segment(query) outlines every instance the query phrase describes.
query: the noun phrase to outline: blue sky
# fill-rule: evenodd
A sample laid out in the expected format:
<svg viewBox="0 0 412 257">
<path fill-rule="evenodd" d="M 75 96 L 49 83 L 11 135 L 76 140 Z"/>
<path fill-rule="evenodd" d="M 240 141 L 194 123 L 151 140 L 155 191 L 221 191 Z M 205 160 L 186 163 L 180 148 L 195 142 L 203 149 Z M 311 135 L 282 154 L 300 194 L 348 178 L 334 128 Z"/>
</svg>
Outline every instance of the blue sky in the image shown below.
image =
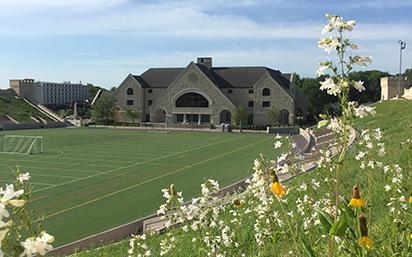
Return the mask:
<svg viewBox="0 0 412 257">
<path fill-rule="evenodd" d="M 199 57 L 212 57 L 214 67 L 233 66 L 265 66 L 285 73 L 296 72 L 302 77 L 315 77 L 317 62 L 336 59 L 334 53 L 328 54 L 318 47 L 317 42 L 326 35 L 321 34 L 323 24 L 328 23 L 325 14 L 338 14 L 346 20 L 357 20 L 354 30 L 347 35 L 351 41 L 359 46 L 359 50 L 353 51 L 353 55 L 372 56 L 373 63 L 365 69 L 376 69 L 396 74 L 399 70 L 400 39 L 408 43 L 402 54 L 402 72 L 407 68 L 412 68 L 412 0 L 348 0 L 344 1 L 304 0 L 178 0 L 172 1 L 156 0 L 5 0 L 0 2 L 0 89 L 9 88 L 9 79 L 31 78 L 41 81 L 59 82 L 66 81 L 89 83 L 106 88 L 117 87 L 129 73 L 139 75 L 149 68 L 168 67 L 184 67 Z"/>
</svg>

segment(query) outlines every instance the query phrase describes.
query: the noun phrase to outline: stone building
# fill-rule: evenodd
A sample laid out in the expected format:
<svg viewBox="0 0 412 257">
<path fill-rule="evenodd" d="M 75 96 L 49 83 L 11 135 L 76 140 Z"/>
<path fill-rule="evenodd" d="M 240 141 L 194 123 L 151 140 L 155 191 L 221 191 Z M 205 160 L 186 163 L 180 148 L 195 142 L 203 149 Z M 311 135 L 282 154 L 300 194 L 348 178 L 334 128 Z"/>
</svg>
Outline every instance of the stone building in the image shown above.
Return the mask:
<svg viewBox="0 0 412 257">
<path fill-rule="evenodd" d="M 142 122 L 166 122 L 172 125 L 184 124 L 209 125 L 218 125 L 222 123 L 230 123 L 234 108 L 241 105 L 247 110 L 248 118 L 247 124 L 264 125 L 269 123 L 267 112 L 273 107 L 280 111 L 283 124 L 295 124 L 297 118 L 305 119 L 307 111 L 307 100 L 296 88 L 294 74 L 283 74 L 279 71 L 264 67 L 212 67 L 212 58 L 198 58 L 196 63 L 190 62 L 188 66 L 183 68 L 151 68 L 139 76 L 129 74 L 115 91 L 102 93 L 115 97 L 117 101 L 117 121 L 127 121 L 128 119 L 125 115 L 125 108 L 139 109 L 142 114 Z"/>
<path fill-rule="evenodd" d="M 406 77 L 401 77 L 400 86 L 400 90 L 399 87 L 399 77 L 382 77 L 380 82 L 381 86 L 381 101 L 386 100 L 398 98 L 408 99 L 412 99 L 412 89 L 410 88 L 411 82 L 410 83 L 410 78 Z M 398 91 L 400 91 L 400 95 L 398 97 Z"/>
</svg>

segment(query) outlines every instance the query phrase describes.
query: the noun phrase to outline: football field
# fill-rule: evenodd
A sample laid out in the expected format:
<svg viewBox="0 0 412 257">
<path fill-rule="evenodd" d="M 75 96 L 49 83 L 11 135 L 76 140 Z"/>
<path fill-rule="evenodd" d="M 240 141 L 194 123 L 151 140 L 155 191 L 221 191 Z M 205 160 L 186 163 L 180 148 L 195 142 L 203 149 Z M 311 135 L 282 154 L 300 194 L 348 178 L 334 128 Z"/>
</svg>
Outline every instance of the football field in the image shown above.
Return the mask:
<svg viewBox="0 0 412 257">
<path fill-rule="evenodd" d="M 29 208 L 35 210 L 35 217 L 44 213 L 43 229 L 55 237 L 54 247 L 66 244 L 124 224 L 155 213 L 159 206 L 165 202 L 161 189 L 169 188 L 170 184 L 175 184 L 178 191 L 182 191 L 186 202 L 200 195 L 200 184 L 210 178 L 219 181 L 221 188 L 243 179 L 253 172 L 253 160 L 262 153 L 274 160 L 280 153 L 281 149 L 274 149 L 274 136 L 263 134 L 213 133 L 201 132 L 185 132 L 173 131 L 169 134 L 142 132 L 135 130 L 80 128 L 65 128 L 63 129 L 47 129 L 12 131 L 0 131 L 0 136 L 11 135 L 42 136 L 44 144 L 43 153 L 30 155 L 0 154 L 0 188 L 13 182 L 12 170 L 19 166 L 21 173 L 29 172 L 31 176 L 30 182 L 34 187 Z"/>
</svg>

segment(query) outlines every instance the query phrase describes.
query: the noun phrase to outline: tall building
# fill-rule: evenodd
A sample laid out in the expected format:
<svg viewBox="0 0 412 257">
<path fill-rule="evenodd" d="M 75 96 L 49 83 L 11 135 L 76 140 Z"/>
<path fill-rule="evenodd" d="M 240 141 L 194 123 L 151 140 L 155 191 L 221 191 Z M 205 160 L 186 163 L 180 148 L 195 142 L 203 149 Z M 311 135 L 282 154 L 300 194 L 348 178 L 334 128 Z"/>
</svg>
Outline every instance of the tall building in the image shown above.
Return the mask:
<svg viewBox="0 0 412 257">
<path fill-rule="evenodd" d="M 24 79 L 22 80 L 10 80 L 10 88 L 14 89 L 20 97 L 26 97 L 36 102 L 47 106 L 54 105 L 64 105 L 77 102 L 82 103 L 87 99 L 89 99 L 89 86 L 78 83 L 74 84 L 66 81 L 61 83 L 51 82 L 36 81 L 36 82 L 32 79 Z"/>
<path fill-rule="evenodd" d="M 270 124 L 267 113 L 273 107 L 281 113 L 281 124 L 295 124 L 298 117 L 306 120 L 307 106 L 307 99 L 296 89 L 294 73 L 283 74 L 279 71 L 264 67 L 212 67 L 212 58 L 197 58 L 197 64 L 191 61 L 187 67 L 179 68 L 151 68 L 139 76 L 129 74 L 114 92 L 105 92 L 101 93 L 115 97 L 118 110 L 116 120 L 121 121 L 126 121 L 125 108 L 139 109 L 142 114 L 142 121 L 151 122 L 166 122 L 170 124 L 177 124 L 194 123 L 200 125 L 230 123 L 234 108 L 241 105 L 246 109 L 248 116 L 247 124 L 262 125 Z"/>
</svg>

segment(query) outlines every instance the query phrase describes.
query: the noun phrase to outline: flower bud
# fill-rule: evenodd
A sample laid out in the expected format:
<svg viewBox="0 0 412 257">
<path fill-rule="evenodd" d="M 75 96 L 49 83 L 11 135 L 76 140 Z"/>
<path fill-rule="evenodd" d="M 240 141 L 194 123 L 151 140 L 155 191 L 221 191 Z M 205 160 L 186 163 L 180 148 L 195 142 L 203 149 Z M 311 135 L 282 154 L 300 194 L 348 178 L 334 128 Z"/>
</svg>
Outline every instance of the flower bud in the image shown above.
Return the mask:
<svg viewBox="0 0 412 257">
<path fill-rule="evenodd" d="M 367 237 L 368 232 L 367 234 L 366 220 L 365 216 L 361 215 L 359 217 L 359 221 L 361 233 L 362 238 L 363 237 Z"/>
<path fill-rule="evenodd" d="M 271 176 L 271 180 L 273 184 L 274 183 L 279 182 L 278 178 L 276 174 L 275 174 Z"/>
<path fill-rule="evenodd" d="M 233 199 L 233 202 L 234 206 L 239 208 L 241 205 L 241 204 L 238 198 L 234 198 L 236 199 Z"/>
<path fill-rule="evenodd" d="M 360 199 L 360 197 L 359 190 L 357 185 L 356 184 L 353 188 L 353 196 L 352 198 L 356 199 Z"/>
<path fill-rule="evenodd" d="M 272 167 L 269 171 L 269 174 L 273 176 L 274 175 L 276 175 L 275 169 L 273 168 Z"/>
<path fill-rule="evenodd" d="M 177 196 L 177 190 L 175 185 L 173 183 L 170 187 L 170 193 L 171 197 Z"/>
</svg>

